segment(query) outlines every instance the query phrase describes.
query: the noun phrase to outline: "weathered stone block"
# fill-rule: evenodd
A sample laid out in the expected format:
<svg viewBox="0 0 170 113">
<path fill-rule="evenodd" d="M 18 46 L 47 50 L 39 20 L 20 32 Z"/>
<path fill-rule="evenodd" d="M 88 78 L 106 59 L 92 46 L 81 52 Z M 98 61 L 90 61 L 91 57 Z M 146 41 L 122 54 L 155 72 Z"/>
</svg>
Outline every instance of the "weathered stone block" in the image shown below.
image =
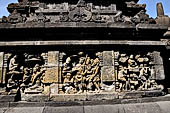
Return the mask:
<svg viewBox="0 0 170 113">
<path fill-rule="evenodd" d="M 48 95 L 40 94 L 22 94 L 21 97 L 21 101 L 34 102 L 45 102 L 49 101 L 49 96 Z"/>
<path fill-rule="evenodd" d="M 45 73 L 45 76 L 43 80 L 44 83 L 57 83 L 58 82 L 59 70 L 59 66 L 58 68 L 59 64 L 59 51 L 49 51 L 48 54 L 48 67 Z"/>
<path fill-rule="evenodd" d="M 7 110 L 7 108 L 0 108 L 0 113 L 5 113 Z"/>
<path fill-rule="evenodd" d="M 95 106 L 85 106 L 84 109 L 85 113 L 124 113 L 123 109 L 124 108 L 119 105 L 97 105 Z"/>
<path fill-rule="evenodd" d="M 8 108 L 9 106 L 9 102 L 0 102 L 0 109 L 3 108 Z"/>
<path fill-rule="evenodd" d="M 146 93 L 142 91 L 137 91 L 139 92 L 123 92 L 119 94 L 119 98 L 125 99 L 138 98 L 142 98 L 142 96 Z"/>
<path fill-rule="evenodd" d="M 159 24 L 167 26 L 170 24 L 169 17 L 166 15 L 161 15 L 163 16 L 159 16 L 156 18 L 156 22 Z"/>
<path fill-rule="evenodd" d="M 111 81 L 115 81 L 115 75 L 114 66 L 103 66 L 101 69 L 101 78 L 103 79 L 100 79 L 104 82 Z"/>
<path fill-rule="evenodd" d="M 164 95 L 163 94 L 162 90 L 155 90 L 153 91 L 145 91 L 145 94 L 142 96 L 149 97 L 156 97 Z"/>
<path fill-rule="evenodd" d="M 160 80 L 164 80 L 165 79 L 164 66 L 162 65 L 154 65 L 155 71 L 155 78 L 152 79 Z"/>
<path fill-rule="evenodd" d="M 161 52 L 155 51 L 151 54 L 153 54 L 153 58 L 152 61 L 153 59 L 153 64 L 159 65 L 163 65 L 163 60 L 160 53 Z"/>
<path fill-rule="evenodd" d="M 45 77 L 44 75 L 43 82 L 46 83 L 54 83 L 58 82 L 58 81 L 59 67 L 50 67 L 52 68 L 47 68 L 46 72 L 45 73 Z"/>
<path fill-rule="evenodd" d="M 15 108 L 16 107 L 8 109 L 5 113 L 43 113 L 44 107 L 19 107 Z"/>
<path fill-rule="evenodd" d="M 91 101 L 102 100 L 111 100 L 119 98 L 118 97 L 117 93 L 112 93 L 108 94 L 88 94 L 87 96 L 87 100 Z"/>
<path fill-rule="evenodd" d="M 122 106 L 124 109 L 124 113 L 161 113 L 160 107 L 156 104 L 154 103 L 143 103 L 141 104 L 126 104 Z"/>
<path fill-rule="evenodd" d="M 48 54 L 48 65 L 51 66 L 58 66 L 59 64 L 59 51 L 49 51 Z"/>
<path fill-rule="evenodd" d="M 83 106 L 74 106 L 68 107 L 62 106 L 64 107 L 45 107 L 44 111 L 42 112 L 45 113 L 84 113 L 84 109 Z"/>
<path fill-rule="evenodd" d="M 104 51 L 103 54 L 103 66 L 113 66 L 114 64 L 114 52 L 112 51 Z"/>
<path fill-rule="evenodd" d="M 54 102 L 46 102 L 45 105 L 47 107 L 59 107 L 66 106 L 64 107 L 69 106 L 83 106 L 85 101 L 70 101 L 64 102 L 58 101 L 60 102 L 54 101 L 56 102 L 52 101 Z"/>
<path fill-rule="evenodd" d="M 51 84 L 49 88 L 50 90 L 50 94 L 58 94 L 59 92 L 59 85 L 57 84 L 52 84 L 52 86 Z"/>
<path fill-rule="evenodd" d="M 0 83 L 3 83 L 3 68 L 4 56 L 4 52 L 0 52 Z"/>
<path fill-rule="evenodd" d="M 16 98 L 16 95 L 0 95 L 0 102 L 14 102 Z"/>
<path fill-rule="evenodd" d="M 86 94 L 72 94 L 74 95 L 68 94 L 51 94 L 50 96 L 50 100 L 53 101 L 85 101 L 87 97 Z"/>
<path fill-rule="evenodd" d="M 156 102 L 156 104 L 158 104 L 161 110 L 161 113 L 169 113 L 170 111 L 170 102 L 169 101 L 166 101 L 162 102 Z"/>
<path fill-rule="evenodd" d="M 44 107 L 45 106 L 45 102 L 31 102 L 21 101 L 19 102 L 11 102 L 9 103 L 9 107 L 22 107 L 20 108 L 25 107 Z"/>
</svg>

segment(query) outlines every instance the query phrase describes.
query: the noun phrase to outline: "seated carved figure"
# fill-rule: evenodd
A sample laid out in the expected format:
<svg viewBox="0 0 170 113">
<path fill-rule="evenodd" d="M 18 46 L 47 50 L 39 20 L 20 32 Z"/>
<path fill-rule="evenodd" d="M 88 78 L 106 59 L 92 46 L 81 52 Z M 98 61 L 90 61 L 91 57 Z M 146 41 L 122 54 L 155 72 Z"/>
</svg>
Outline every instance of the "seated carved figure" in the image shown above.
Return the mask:
<svg viewBox="0 0 170 113">
<path fill-rule="evenodd" d="M 20 66 L 19 62 L 18 61 L 18 56 L 17 55 L 13 56 L 10 60 L 9 65 L 9 72 L 7 73 L 8 77 L 9 77 L 7 86 L 8 88 L 13 87 L 19 85 L 19 81 L 20 83 L 22 81 L 23 73 L 23 66 Z"/>
<path fill-rule="evenodd" d="M 26 68 L 24 68 L 24 70 L 23 83 L 26 85 L 28 85 L 31 79 L 31 76 L 30 69 Z"/>
<path fill-rule="evenodd" d="M 35 89 L 41 87 L 42 85 L 42 78 L 43 80 L 44 72 L 47 70 L 44 68 L 41 69 L 39 65 L 40 64 L 36 64 L 34 68 L 33 67 L 33 72 L 31 80 L 32 84 L 32 85 L 31 89 Z"/>
<path fill-rule="evenodd" d="M 74 92 L 76 92 L 74 86 L 73 88 L 74 81 L 74 77 L 72 77 L 71 73 L 67 73 L 64 78 L 63 84 L 63 88 L 64 88 L 66 94 L 76 93 Z"/>
<path fill-rule="evenodd" d="M 16 55 L 12 58 L 11 59 L 9 65 L 9 71 L 15 71 L 19 65 L 17 61 L 17 55 Z"/>
</svg>

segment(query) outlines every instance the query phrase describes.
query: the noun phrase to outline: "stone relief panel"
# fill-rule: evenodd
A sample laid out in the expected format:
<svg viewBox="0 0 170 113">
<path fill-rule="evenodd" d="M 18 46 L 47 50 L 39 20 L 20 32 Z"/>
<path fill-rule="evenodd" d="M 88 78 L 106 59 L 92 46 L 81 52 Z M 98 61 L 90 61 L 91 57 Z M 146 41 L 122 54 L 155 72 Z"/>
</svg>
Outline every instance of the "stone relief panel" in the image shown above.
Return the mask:
<svg viewBox="0 0 170 113">
<path fill-rule="evenodd" d="M 160 65 L 158 68 L 157 64 L 158 65 L 155 60 L 159 58 L 159 61 L 162 62 L 162 59 L 159 53 L 159 52 L 137 53 L 127 54 L 123 52 L 115 51 L 103 51 L 105 52 L 100 52 L 101 57 L 93 55 L 92 54 L 93 58 L 88 54 L 81 52 L 79 54 L 66 57 L 64 61 L 62 69 L 62 73 L 63 93 L 68 94 L 87 93 L 85 92 L 92 93 L 111 92 L 134 91 L 158 90 L 163 90 L 163 86 L 158 84 L 157 85 L 157 80 L 163 80 L 165 76 L 164 73 L 163 65 L 159 64 Z M 159 54 L 157 55 L 154 54 Z M 75 60 L 72 59 L 77 59 Z"/>
<path fill-rule="evenodd" d="M 46 52 L 32 53 L 31 52 L 15 53 L 7 53 L 1 52 L 1 67 L 1 84 L 5 84 L 6 90 L 9 94 L 19 91 L 26 94 L 36 94 L 43 93 L 48 94 L 50 90 L 54 93 L 59 94 L 75 94 L 94 93 L 103 93 L 107 92 L 111 93 L 115 92 L 136 91 L 143 91 L 162 90 L 165 88 L 158 82 L 165 79 L 163 60 L 159 52 L 156 51 L 148 52 L 133 53 L 120 51 L 102 51 L 98 52 L 94 51 L 78 52 L 67 52 L 51 51 Z"/>
<path fill-rule="evenodd" d="M 119 53 L 119 56 L 116 63 L 114 64 L 118 64 L 117 67 L 117 80 L 116 85 L 120 86 L 119 87 L 117 90 L 120 92 L 122 91 L 126 91 L 131 90 L 129 91 L 138 90 L 150 90 L 161 89 L 163 88 L 162 85 L 158 85 L 156 81 L 157 79 L 153 76 L 158 75 L 154 72 L 156 72 L 157 68 L 155 68 L 155 64 L 156 65 L 154 62 L 156 61 L 152 58 L 154 58 L 158 56 L 153 56 L 153 54 L 149 52 L 146 54 L 123 54 Z M 160 57 L 162 61 L 162 59 L 159 54 L 159 58 Z M 163 77 L 165 76 L 163 72 Z M 159 80 L 161 80 L 160 78 Z"/>
<path fill-rule="evenodd" d="M 43 82 L 42 82 L 46 69 L 44 66 L 44 63 L 43 54 L 38 54 L 32 53 L 34 54 L 26 53 L 21 53 L 17 54 L 10 53 L 5 55 L 8 55 L 6 61 L 7 59 L 7 68 L 6 77 L 7 91 L 11 92 L 10 93 L 18 91 L 18 89 L 22 90 L 25 93 L 31 92 L 33 91 L 38 92 L 42 92 L 43 90 Z"/>
<path fill-rule="evenodd" d="M 63 62 L 62 73 L 63 91 L 64 93 L 69 94 L 73 94 L 77 93 L 78 94 L 88 92 L 100 92 L 100 86 L 101 80 L 100 67 L 101 69 L 99 57 L 96 55 L 93 56 L 93 58 L 91 57 L 87 54 L 83 52 L 79 52 L 78 54 L 70 56 L 66 58 L 64 64 Z"/>
</svg>

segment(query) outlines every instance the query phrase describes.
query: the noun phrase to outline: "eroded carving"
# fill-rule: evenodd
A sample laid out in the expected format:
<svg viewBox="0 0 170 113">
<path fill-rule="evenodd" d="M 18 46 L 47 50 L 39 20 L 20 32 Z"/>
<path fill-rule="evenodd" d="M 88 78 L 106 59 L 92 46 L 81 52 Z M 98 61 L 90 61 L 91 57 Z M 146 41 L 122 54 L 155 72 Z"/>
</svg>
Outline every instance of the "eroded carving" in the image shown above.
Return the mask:
<svg viewBox="0 0 170 113">
<path fill-rule="evenodd" d="M 118 75 L 117 75 L 119 87 L 118 91 L 121 92 L 119 91 L 136 90 L 151 90 L 160 89 L 163 87 L 160 85 L 158 85 L 153 77 L 155 74 L 154 64 L 152 58 L 151 54 L 150 53 L 143 55 L 139 54 L 133 55 L 134 54 L 129 55 L 125 54 L 121 54 L 119 59 L 118 65 L 119 63 L 118 70 Z"/>
<path fill-rule="evenodd" d="M 99 67 L 100 62 L 98 57 L 96 55 L 96 58 L 90 58 L 90 55 L 89 57 L 87 53 L 86 55 L 82 52 L 81 51 L 78 55 L 74 55 L 67 58 L 66 59 L 65 64 L 64 62 L 62 71 L 63 83 L 63 88 L 64 92 L 68 94 L 73 93 L 78 93 L 91 92 L 95 91 L 99 92 L 100 90 L 100 65 Z M 78 61 L 74 60 L 75 58 L 79 60 Z"/>
<path fill-rule="evenodd" d="M 31 54 L 26 53 L 22 54 L 13 54 L 15 55 L 11 54 L 11 57 L 7 60 L 9 60 L 8 70 L 6 78 L 7 84 L 7 91 L 11 92 L 12 90 L 16 90 L 16 91 L 21 89 L 24 92 L 32 91 L 34 89 L 35 92 L 41 89 L 41 94 L 43 90 L 42 80 L 44 75 L 44 74 L 46 70 L 43 65 L 44 63 L 42 56 L 38 54 Z"/>
<path fill-rule="evenodd" d="M 83 0 L 79 0 L 77 4 L 70 4 L 66 3 L 56 4 L 57 3 L 52 4 L 42 3 L 38 1 L 34 1 L 30 2 L 31 1 L 22 2 L 14 4 L 10 4 L 8 7 L 9 12 L 11 13 L 9 17 L 8 18 L 8 22 L 15 24 L 20 23 L 34 22 L 41 23 L 52 22 L 50 23 L 65 22 L 85 22 L 106 23 L 118 23 L 122 22 L 128 24 L 132 24 L 145 23 L 149 24 L 150 23 L 154 23 L 152 18 L 151 18 L 146 14 L 145 9 L 146 5 L 144 4 L 138 4 L 133 1 L 124 3 L 127 5 L 127 10 L 133 9 L 137 9 L 133 15 L 129 14 L 123 13 L 121 10 L 117 9 L 117 8 L 116 4 L 111 4 L 108 7 L 102 6 L 93 5 L 93 3 L 87 3 Z M 2 21 L 0 22 L 4 22 L 6 21 Z"/>
<path fill-rule="evenodd" d="M 84 54 L 83 52 L 78 53 L 80 54 L 70 56 L 65 59 L 65 64 L 64 62 L 62 70 L 63 84 L 63 92 L 67 94 L 84 93 L 89 92 L 95 93 L 109 91 L 115 92 L 116 91 L 120 92 L 125 91 L 136 91 L 157 90 L 163 90 L 163 86 L 158 84 L 157 83 L 155 77 L 155 65 L 153 55 L 152 53 L 138 54 L 127 54 L 119 52 L 109 51 L 104 51 L 102 56 L 100 53 L 100 59 L 98 56 L 94 56 L 97 58 L 92 58 L 88 54 Z M 106 61 L 111 61 L 107 63 L 106 62 Z"/>
</svg>

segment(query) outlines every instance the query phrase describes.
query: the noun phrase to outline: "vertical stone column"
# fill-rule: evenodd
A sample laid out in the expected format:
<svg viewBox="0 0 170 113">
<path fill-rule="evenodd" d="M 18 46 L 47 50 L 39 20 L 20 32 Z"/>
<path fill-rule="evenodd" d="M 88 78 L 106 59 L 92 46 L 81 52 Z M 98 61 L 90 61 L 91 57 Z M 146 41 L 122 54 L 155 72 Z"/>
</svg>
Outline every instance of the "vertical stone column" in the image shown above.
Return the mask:
<svg viewBox="0 0 170 113">
<path fill-rule="evenodd" d="M 0 84 L 3 84 L 4 78 L 4 72 L 3 74 L 4 66 L 4 53 L 2 52 L 0 52 Z"/>
<path fill-rule="evenodd" d="M 104 51 L 103 54 L 103 67 L 101 69 L 101 77 L 102 83 L 105 82 L 111 82 L 115 81 L 115 73 L 114 69 L 115 71 L 114 67 L 115 69 L 114 64 L 114 51 Z"/>
<path fill-rule="evenodd" d="M 160 54 L 160 52 L 156 51 L 155 50 L 152 54 L 152 59 L 153 57 L 152 62 L 154 66 L 154 71 L 155 69 L 154 75 L 150 75 L 152 76 L 152 79 L 159 80 L 164 80 L 165 78 L 164 68 L 163 64 L 163 60 Z"/>
<path fill-rule="evenodd" d="M 53 93 L 58 93 L 58 89 L 59 77 L 59 51 L 49 51 L 48 54 L 47 71 L 46 69 L 44 80 L 43 78 L 44 83 L 48 84 L 52 84 L 50 87 L 50 92 Z"/>
<path fill-rule="evenodd" d="M 157 16 L 164 16 L 164 11 L 162 3 L 157 3 L 157 7 L 156 5 L 157 9 Z"/>
<path fill-rule="evenodd" d="M 59 71 L 60 69 L 59 74 L 59 94 L 63 94 L 64 93 L 62 89 L 63 86 L 62 81 L 62 73 L 63 59 L 63 55 L 64 57 L 65 53 L 60 53 L 59 58 Z"/>
</svg>

